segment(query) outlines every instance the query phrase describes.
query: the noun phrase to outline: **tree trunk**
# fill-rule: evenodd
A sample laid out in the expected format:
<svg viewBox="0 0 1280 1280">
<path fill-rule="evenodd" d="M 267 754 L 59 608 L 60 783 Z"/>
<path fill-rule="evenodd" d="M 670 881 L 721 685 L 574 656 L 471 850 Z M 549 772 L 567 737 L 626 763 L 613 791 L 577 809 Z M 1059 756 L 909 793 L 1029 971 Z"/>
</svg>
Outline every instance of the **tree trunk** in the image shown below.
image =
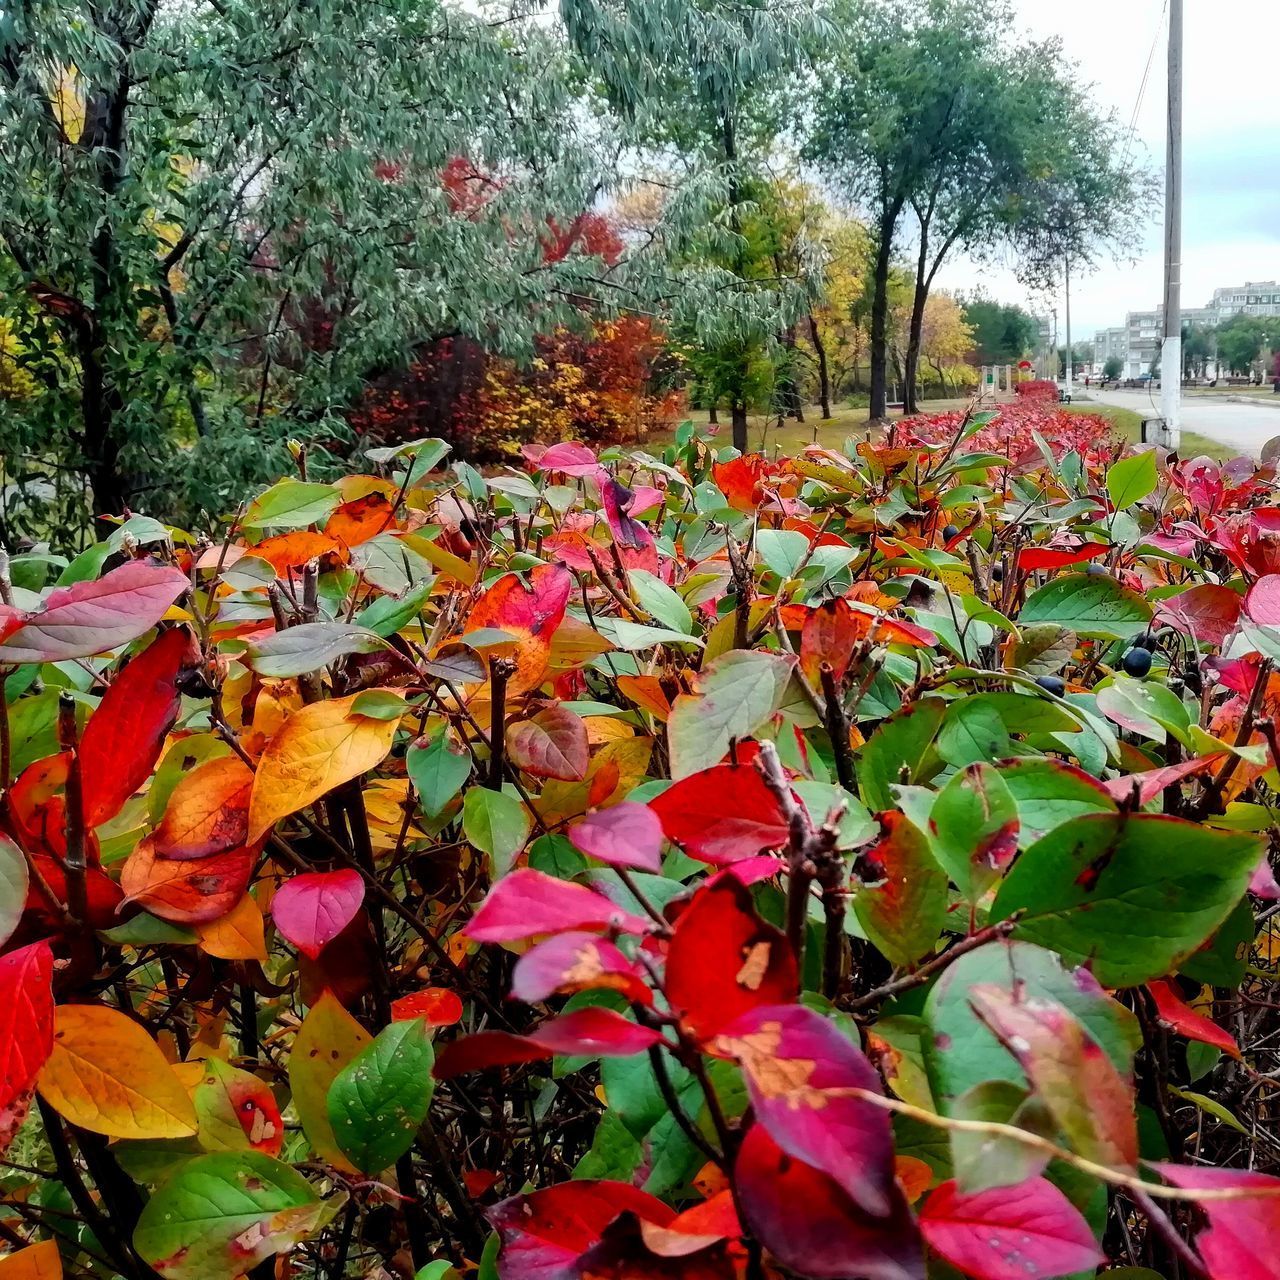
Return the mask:
<svg viewBox="0 0 1280 1280">
<path fill-rule="evenodd" d="M 778 383 L 778 400 L 781 416 L 790 416 L 800 423 L 804 423 L 803 403 L 799 387 L 794 374 L 796 339 L 795 325 L 787 326 L 783 334 L 782 345 L 786 354 L 783 359 L 783 371 Z"/>
<path fill-rule="evenodd" d="M 917 381 L 925 308 L 928 295 L 926 271 L 928 236 L 927 225 L 921 225 L 921 242 L 904 365 L 904 414 L 918 413 Z"/>
<path fill-rule="evenodd" d="M 735 396 L 731 402 L 732 439 L 733 447 L 743 454 L 749 452 L 748 435 L 747 407 L 745 402 Z"/>
<path fill-rule="evenodd" d="M 825 346 L 821 338 L 819 327 L 812 313 L 808 317 L 810 336 L 817 360 L 819 391 L 819 400 L 824 421 L 831 418 L 831 393 L 830 374 Z"/>
<path fill-rule="evenodd" d="M 712 401 L 708 410 L 708 422 L 713 425 L 718 424 L 718 401 Z"/>
<path fill-rule="evenodd" d="M 873 282 L 874 291 L 871 312 L 870 359 L 870 405 L 869 416 L 872 421 L 884 420 L 887 416 L 888 318 L 888 286 L 891 263 L 893 233 L 905 199 L 900 195 L 892 199 L 884 208 L 879 220 Z"/>
</svg>

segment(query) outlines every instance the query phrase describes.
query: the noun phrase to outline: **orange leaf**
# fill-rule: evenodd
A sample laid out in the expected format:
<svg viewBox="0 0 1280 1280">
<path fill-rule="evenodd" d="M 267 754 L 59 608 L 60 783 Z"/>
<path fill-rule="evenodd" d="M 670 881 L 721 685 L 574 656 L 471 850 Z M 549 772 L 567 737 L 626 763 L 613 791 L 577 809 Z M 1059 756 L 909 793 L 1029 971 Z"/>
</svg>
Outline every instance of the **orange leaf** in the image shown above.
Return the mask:
<svg viewBox="0 0 1280 1280">
<path fill-rule="evenodd" d="M 254 855 L 250 849 L 242 848 L 202 858 L 181 860 L 161 857 L 156 852 L 152 837 L 148 837 L 139 843 L 124 865 L 121 876 L 121 886 L 128 900 L 144 907 L 154 915 L 174 923 L 190 924 L 205 923 L 215 920 L 231 911 L 246 892 L 253 869 Z"/>
<path fill-rule="evenodd" d="M 254 774 L 238 756 L 229 755 L 206 762 L 184 777 L 173 790 L 161 821 L 151 836 L 157 854 L 174 859 L 200 858 L 241 847 L 246 843 L 249 803 Z"/>
<path fill-rule="evenodd" d="M 334 510 L 325 526 L 325 533 L 349 547 L 358 545 L 386 530 L 396 528 L 393 503 L 382 493 L 376 491 L 344 503 Z"/>
<path fill-rule="evenodd" d="M 252 548 L 252 554 L 268 561 L 280 576 L 292 568 L 298 568 L 311 560 L 331 555 L 341 562 L 345 562 L 347 556 L 334 537 L 328 534 L 302 530 L 268 538 Z"/>
<path fill-rule="evenodd" d="M 246 893 L 230 911 L 216 920 L 199 925 L 197 929 L 200 947 L 207 955 L 226 960 L 267 962 L 263 915 L 254 898 Z"/>
<path fill-rule="evenodd" d="M 517 640 L 510 655 L 518 668 L 506 686 L 509 695 L 523 694 L 540 683 L 548 666 L 552 637 L 563 620 L 572 584 L 571 574 L 561 564 L 537 565 L 528 573 L 528 582 L 514 573 L 504 574 L 479 599 L 468 617 L 466 629 L 468 633 L 485 628 L 495 628 L 513 635 Z"/>
<path fill-rule="evenodd" d="M 276 822 L 379 764 L 391 749 L 399 718 L 375 719 L 354 713 L 351 707 L 359 694 L 307 705 L 287 719 L 265 748 L 255 777 L 250 806 L 249 841 L 260 840 Z"/>
<path fill-rule="evenodd" d="M 60 1253 L 56 1241 L 46 1240 L 19 1250 L 0 1258 L 0 1280 L 61 1280 L 63 1273 Z"/>
<path fill-rule="evenodd" d="M 56 1011 L 53 1050 L 37 1081 L 38 1092 L 61 1116 L 80 1127 L 112 1137 L 135 1139 L 178 1138 L 192 1136 L 198 1131 L 195 1110 L 178 1076 L 146 1029 L 121 1012 L 98 1005 L 66 1005 Z"/>
</svg>

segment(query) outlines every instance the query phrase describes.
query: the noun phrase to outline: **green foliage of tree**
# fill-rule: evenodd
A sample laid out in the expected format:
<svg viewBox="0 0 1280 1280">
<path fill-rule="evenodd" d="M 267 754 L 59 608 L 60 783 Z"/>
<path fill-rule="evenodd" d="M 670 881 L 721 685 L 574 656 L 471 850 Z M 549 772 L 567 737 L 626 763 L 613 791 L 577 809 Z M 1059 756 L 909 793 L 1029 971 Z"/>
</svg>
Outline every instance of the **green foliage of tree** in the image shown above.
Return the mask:
<svg viewBox="0 0 1280 1280">
<path fill-rule="evenodd" d="M 1019 306 L 1001 303 L 979 294 L 961 299 L 965 321 L 974 331 L 974 354 L 978 364 L 1002 364 L 1016 362 L 1034 350 L 1039 338 L 1039 327 L 1035 317 Z"/>
<path fill-rule="evenodd" d="M 0 451 L 33 476 L 85 472 L 96 512 L 119 511 L 158 487 L 182 487 L 197 504 L 217 507 L 249 477 L 283 469 L 288 436 L 330 444 L 348 435 L 341 412 L 370 371 L 399 360 L 415 341 L 458 332 L 515 352 L 529 352 L 534 331 L 574 317 L 573 295 L 590 291 L 601 264 L 577 255 L 547 263 L 538 230 L 566 223 L 596 199 L 600 167 L 580 117 L 566 49 L 538 23 L 417 0 L 349 4 L 254 0 L 175 8 L 152 0 L 44 0 L 0 15 L 0 296 L 26 367 L 45 389 L 37 411 L 0 418 Z M 468 204 L 440 181 L 444 165 L 466 155 L 485 174 L 483 200 Z"/>
<path fill-rule="evenodd" d="M 1119 378 L 1123 372 L 1124 366 L 1123 360 L 1117 356 L 1111 356 L 1104 362 L 1103 371 L 1103 377 L 1108 380 Z"/>
<path fill-rule="evenodd" d="M 1138 197 L 1143 178 L 1121 153 L 1116 122 L 1097 113 L 1056 41 L 1032 43 L 1014 38 L 1012 12 L 1004 0 L 841 0 L 834 11 L 841 35 L 817 98 L 809 154 L 846 190 L 870 209 L 877 248 L 871 321 L 872 417 L 884 415 L 887 283 L 894 245 L 899 236 L 913 244 L 915 287 L 905 369 L 906 407 L 912 410 L 925 304 L 937 273 L 949 254 L 958 248 L 982 258 L 1011 245 L 1022 277 L 1038 283 L 1057 272 L 1066 257 L 1089 261 L 1102 247 L 1128 244 L 1143 206 Z"/>
<path fill-rule="evenodd" d="M 1241 313 L 1233 316 L 1219 325 L 1215 333 L 1218 359 L 1233 374 L 1240 375 L 1250 373 L 1261 356 L 1265 344 L 1273 333 L 1280 332 L 1280 319 L 1254 316 Z"/>
</svg>

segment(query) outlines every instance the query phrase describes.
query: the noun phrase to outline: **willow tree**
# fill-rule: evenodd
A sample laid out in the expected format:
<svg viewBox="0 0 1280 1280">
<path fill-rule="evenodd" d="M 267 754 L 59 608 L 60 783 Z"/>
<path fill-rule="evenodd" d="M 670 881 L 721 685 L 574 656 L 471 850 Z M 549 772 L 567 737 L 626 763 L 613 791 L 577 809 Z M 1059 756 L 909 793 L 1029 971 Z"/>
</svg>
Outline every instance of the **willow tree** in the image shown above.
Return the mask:
<svg viewBox="0 0 1280 1280">
<path fill-rule="evenodd" d="M 559 0 L 570 41 L 626 132 L 638 165 L 660 166 L 671 176 L 662 217 L 652 232 L 662 245 L 661 260 L 676 271 L 664 293 L 673 326 L 687 334 L 715 375 L 715 387 L 729 403 L 734 446 L 747 449 L 747 410 L 759 355 L 807 314 L 808 260 L 800 254 L 782 271 L 760 253 L 761 223 L 770 213 L 760 194 L 771 189 L 769 161 L 776 156 L 779 135 L 794 109 L 797 75 L 828 29 L 817 8 L 779 0 L 703 0 Z"/>
<path fill-rule="evenodd" d="M 577 314 L 576 298 L 600 276 L 599 260 L 548 259 L 540 234 L 591 207 L 601 184 L 600 130 L 585 131 L 576 76 L 562 38 L 530 18 L 425 0 L 191 0 L 32 0 L 0 7 L 0 316 L 40 394 L 0 407 L 0 439 L 9 497 L 78 499 L 83 475 L 96 513 L 117 512 L 159 488 L 185 491 L 215 510 L 252 478 L 284 469 L 290 436 L 323 444 L 348 434 L 342 412 L 369 375 L 434 337 L 461 333 L 514 353 L 531 350 L 533 334 Z M 28 514 L 29 524 L 76 523 L 69 511 Z M 461 188 L 441 178 L 460 155 L 467 160 Z M 467 181 L 484 185 L 483 199 L 469 199 Z"/>
</svg>

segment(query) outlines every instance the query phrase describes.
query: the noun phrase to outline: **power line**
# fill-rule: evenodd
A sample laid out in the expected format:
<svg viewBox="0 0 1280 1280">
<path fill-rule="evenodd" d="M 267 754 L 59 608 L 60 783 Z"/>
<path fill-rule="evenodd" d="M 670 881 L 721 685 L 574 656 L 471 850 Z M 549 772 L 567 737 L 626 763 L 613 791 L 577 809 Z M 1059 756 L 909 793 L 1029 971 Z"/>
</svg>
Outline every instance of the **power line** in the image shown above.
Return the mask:
<svg viewBox="0 0 1280 1280">
<path fill-rule="evenodd" d="M 1131 117 L 1125 147 L 1123 164 L 1127 164 L 1135 135 L 1137 122 L 1148 84 L 1156 52 L 1168 10 L 1168 0 L 1164 0 L 1144 69 Z"/>
</svg>

